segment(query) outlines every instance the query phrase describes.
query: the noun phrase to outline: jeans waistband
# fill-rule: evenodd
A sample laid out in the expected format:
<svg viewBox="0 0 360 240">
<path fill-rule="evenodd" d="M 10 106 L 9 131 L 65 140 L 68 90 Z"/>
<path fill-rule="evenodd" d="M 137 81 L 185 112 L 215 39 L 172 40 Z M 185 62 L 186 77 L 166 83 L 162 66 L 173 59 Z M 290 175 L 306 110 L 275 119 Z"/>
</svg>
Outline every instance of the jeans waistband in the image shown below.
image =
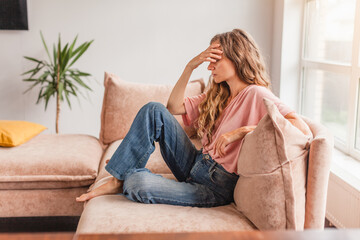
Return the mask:
<svg viewBox="0 0 360 240">
<path fill-rule="evenodd" d="M 209 161 L 213 162 L 213 163 L 210 168 L 209 171 L 216 167 L 217 166 L 224 171 L 230 175 L 237 176 L 238 176 L 237 174 L 228 172 L 223 166 L 211 158 L 210 154 L 206 153 L 207 154 L 202 153 L 202 160 Z M 201 150 L 202 152 L 202 149 Z"/>
</svg>

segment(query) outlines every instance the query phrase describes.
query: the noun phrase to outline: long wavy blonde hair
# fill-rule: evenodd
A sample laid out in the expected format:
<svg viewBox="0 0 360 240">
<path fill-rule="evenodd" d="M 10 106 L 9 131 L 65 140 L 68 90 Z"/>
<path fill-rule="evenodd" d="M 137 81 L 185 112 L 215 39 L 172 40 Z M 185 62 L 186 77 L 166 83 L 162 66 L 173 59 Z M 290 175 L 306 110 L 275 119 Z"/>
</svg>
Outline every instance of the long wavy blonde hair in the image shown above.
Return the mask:
<svg viewBox="0 0 360 240">
<path fill-rule="evenodd" d="M 266 70 L 265 65 L 257 45 L 251 36 L 246 32 L 240 29 L 233 29 L 233 31 L 215 35 L 211 40 L 210 44 L 216 41 L 219 41 L 223 51 L 223 54 L 235 65 L 236 73 L 241 80 L 249 84 L 254 84 L 264 86 L 270 89 L 270 81 Z M 205 99 L 200 103 L 198 107 L 200 114 L 197 120 L 197 134 L 201 139 L 205 133 L 207 137 L 207 141 L 206 145 L 210 144 L 216 123 L 225 107 L 230 96 L 230 88 L 226 81 L 219 83 L 215 83 L 212 78 L 210 78 Z"/>
</svg>

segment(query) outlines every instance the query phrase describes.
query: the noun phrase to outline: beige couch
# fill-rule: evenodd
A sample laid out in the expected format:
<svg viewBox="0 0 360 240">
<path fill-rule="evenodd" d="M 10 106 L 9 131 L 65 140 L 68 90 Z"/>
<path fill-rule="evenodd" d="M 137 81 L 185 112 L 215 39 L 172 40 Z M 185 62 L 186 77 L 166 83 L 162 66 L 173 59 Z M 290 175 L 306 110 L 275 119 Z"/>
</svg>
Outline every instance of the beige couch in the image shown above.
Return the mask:
<svg viewBox="0 0 360 240">
<path fill-rule="evenodd" d="M 111 177 L 104 167 L 106 160 L 110 158 L 126 134 L 138 110 L 149 101 L 157 101 L 165 105 L 173 86 L 167 85 L 150 85 L 125 82 L 110 74 L 105 74 L 105 91 L 102 110 L 100 135 L 99 139 L 91 136 L 79 134 L 47 135 L 39 135 L 21 146 L 8 149 L 0 148 L 0 217 L 39 216 L 81 216 L 76 233 L 109 233 L 154 232 L 229 231 L 256 229 L 255 225 L 245 216 L 237 210 L 234 203 L 225 206 L 210 208 L 187 207 L 159 204 L 144 204 L 132 202 L 121 195 L 108 195 L 96 197 L 85 203 L 77 203 L 74 198 L 103 184 Z M 331 134 L 321 125 L 307 118 L 303 117 L 313 132 L 314 139 L 310 146 L 307 175 L 305 221 L 304 228 L 323 228 L 324 224 L 327 187 L 333 142 Z M 155 143 L 156 149 L 150 158 L 147 166 L 152 172 L 157 173 L 169 178 L 175 179 L 170 170 L 162 159 L 158 143 Z M 204 84 L 202 80 L 197 80 L 189 83 L 185 96 L 197 95 L 204 91 Z M 175 116 L 190 137 L 194 135 L 194 128 L 184 127 L 181 116 Z M 198 150 L 202 147 L 199 138 L 190 138 Z"/>
</svg>

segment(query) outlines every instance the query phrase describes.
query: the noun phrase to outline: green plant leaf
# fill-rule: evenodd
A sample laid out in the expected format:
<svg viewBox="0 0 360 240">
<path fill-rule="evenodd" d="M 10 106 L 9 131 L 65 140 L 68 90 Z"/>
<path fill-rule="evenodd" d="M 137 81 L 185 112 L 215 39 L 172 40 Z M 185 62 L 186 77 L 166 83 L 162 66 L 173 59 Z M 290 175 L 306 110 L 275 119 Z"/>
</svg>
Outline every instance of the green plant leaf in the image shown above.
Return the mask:
<svg viewBox="0 0 360 240">
<path fill-rule="evenodd" d="M 73 56 L 77 54 L 87 43 L 88 42 L 83 42 L 85 43 L 81 44 L 78 48 L 77 47 L 73 53 Z"/>
<path fill-rule="evenodd" d="M 61 56 L 64 57 L 66 52 L 67 52 L 68 44 L 69 43 L 67 43 L 64 48 L 63 48 L 61 52 Z"/>
<path fill-rule="evenodd" d="M 87 43 L 87 41 L 85 44 L 81 49 L 78 54 L 75 58 L 70 64 L 69 67 L 71 67 L 81 56 L 88 48 L 94 40 L 91 40 L 91 41 Z"/>
<path fill-rule="evenodd" d="M 31 78 L 35 76 L 41 69 L 42 68 L 37 68 L 39 69 L 35 69 L 37 70 L 31 74 L 29 78 Z"/>
<path fill-rule="evenodd" d="M 80 72 L 79 70 L 78 75 L 79 76 L 91 76 L 91 74 L 84 72 Z"/>
<path fill-rule="evenodd" d="M 69 69 L 67 70 L 73 74 L 73 75 L 80 76 L 91 76 L 91 74 L 79 71 L 80 70 L 76 69 L 72 70 L 74 69 Z"/>
<path fill-rule="evenodd" d="M 54 64 L 53 65 L 55 70 L 55 67 L 57 67 L 57 57 L 55 43 L 53 45 L 53 54 Z"/>
<path fill-rule="evenodd" d="M 22 93 L 24 94 L 29 91 L 34 87 L 40 83 L 39 81 L 37 82 L 36 82 L 29 88 L 25 91 Z"/>
<path fill-rule="evenodd" d="M 54 68 L 51 70 L 52 74 L 51 73 L 53 81 L 55 83 L 57 78 L 56 67 L 55 65 Z"/>
<path fill-rule="evenodd" d="M 59 82 L 58 89 L 58 93 L 60 97 L 61 102 L 63 99 L 63 95 L 62 97 L 63 92 L 63 88 L 64 86 L 63 82 Z"/>
<path fill-rule="evenodd" d="M 58 65 L 61 67 L 62 60 L 61 55 L 61 41 L 60 34 L 59 32 L 58 41 L 57 56 L 56 56 L 58 60 Z M 56 71 L 57 73 L 57 68 Z"/>
<path fill-rule="evenodd" d="M 40 30 L 40 33 L 43 44 L 45 48 L 50 61 L 51 63 L 51 59 L 48 48 L 44 39 L 42 32 Z"/>
<path fill-rule="evenodd" d="M 35 72 L 35 74 L 33 74 L 30 78 L 37 73 L 37 72 L 44 66 L 41 62 L 37 64 L 35 68 L 21 74 L 24 75 L 25 75 L 29 73 L 33 73 Z"/>
<path fill-rule="evenodd" d="M 62 61 L 60 67 L 61 65 L 60 71 L 62 75 L 63 73 L 63 72 L 69 60 L 69 50 L 67 49 L 68 45 L 68 43 L 67 43 L 62 53 Z"/>
<path fill-rule="evenodd" d="M 64 63 L 62 69 L 63 71 L 66 67 L 66 64 L 67 66 L 69 60 L 74 56 L 73 49 L 77 40 L 78 36 L 79 35 L 77 35 L 70 46 L 69 50 L 68 51 L 66 56 L 66 60 L 64 60 Z"/>
<path fill-rule="evenodd" d="M 62 60 L 61 63 L 60 67 L 61 65 L 62 67 L 64 60 L 64 58 L 66 54 L 68 49 L 67 50 L 68 46 L 68 44 L 67 42 L 65 46 L 61 51 L 61 55 L 60 55 Z"/>
<path fill-rule="evenodd" d="M 24 58 L 29 60 L 32 61 L 39 63 L 42 63 L 42 61 L 38 60 L 37 59 L 25 56 L 24 57 Z"/>
<path fill-rule="evenodd" d="M 45 112 L 47 109 L 47 107 L 49 99 L 48 97 L 45 97 Z"/>
<path fill-rule="evenodd" d="M 67 92 L 66 91 L 65 95 L 67 102 L 70 108 L 71 111 L 72 109 L 71 104 L 68 97 L 69 93 Z"/>
<path fill-rule="evenodd" d="M 92 89 L 85 84 L 78 76 L 74 75 L 70 75 L 71 79 L 72 78 L 78 83 L 82 86 L 86 88 L 87 88 L 87 89 L 92 91 Z"/>
<path fill-rule="evenodd" d="M 23 81 L 31 82 L 38 81 L 39 81 L 39 79 L 29 78 L 27 79 L 23 79 Z"/>
<path fill-rule="evenodd" d="M 53 93 L 51 92 L 56 90 L 54 85 L 51 83 L 52 84 L 48 84 L 48 85 L 44 87 L 46 88 L 45 91 L 41 96 L 42 97 L 46 96 L 50 94 L 51 95 L 50 93 Z"/>
<path fill-rule="evenodd" d="M 71 91 L 68 91 L 75 96 L 77 96 L 75 89 L 77 90 L 77 87 L 74 85 L 73 85 L 71 81 L 67 79 L 65 79 L 65 80 L 70 87 L 71 89 Z"/>
<path fill-rule="evenodd" d="M 69 58 L 70 60 L 73 56 L 73 49 L 77 40 L 78 36 L 79 35 L 77 35 L 74 40 L 69 49 Z"/>
<path fill-rule="evenodd" d="M 48 72 L 49 70 L 49 75 L 51 79 L 47 82 L 49 82 L 50 85 L 50 83 L 54 85 L 56 84 L 56 73 L 52 70 L 54 69 L 49 69 Z"/>
<path fill-rule="evenodd" d="M 36 104 L 38 104 L 40 100 L 42 97 L 41 98 L 42 92 L 45 87 L 42 87 L 40 90 L 39 95 L 38 93 L 38 98 Z"/>
<path fill-rule="evenodd" d="M 50 73 L 49 71 L 45 71 L 38 79 L 40 81 L 42 82 L 40 83 L 44 83 L 44 81 L 49 82 L 50 82 L 50 81 L 46 79 Z"/>
<path fill-rule="evenodd" d="M 70 109 L 72 109 L 71 106 L 71 104 L 68 97 L 69 93 L 69 90 L 67 88 L 67 81 L 65 81 L 64 84 L 64 90 L 65 94 L 64 94 Z"/>
<path fill-rule="evenodd" d="M 38 65 L 36 68 L 22 74 L 23 75 L 30 73 L 33 73 L 26 79 L 36 79 L 32 77 L 37 74 L 43 67 L 42 65 L 39 69 Z M 31 80 L 27 80 L 23 79 L 25 81 L 29 81 Z"/>
<path fill-rule="evenodd" d="M 53 64 L 51 63 L 50 65 L 48 62 L 44 61 L 42 61 L 43 64 L 49 68 L 52 68 Z"/>
<path fill-rule="evenodd" d="M 22 75 L 26 75 L 26 74 L 34 72 L 38 70 L 38 67 L 35 68 L 26 72 L 22 73 Z"/>
<path fill-rule="evenodd" d="M 56 93 L 56 91 L 55 87 L 51 84 L 50 84 L 46 87 L 48 88 L 44 91 L 46 92 L 41 95 L 44 96 L 45 100 L 45 111 L 47 108 L 48 102 L 50 98 L 50 97 Z"/>
</svg>

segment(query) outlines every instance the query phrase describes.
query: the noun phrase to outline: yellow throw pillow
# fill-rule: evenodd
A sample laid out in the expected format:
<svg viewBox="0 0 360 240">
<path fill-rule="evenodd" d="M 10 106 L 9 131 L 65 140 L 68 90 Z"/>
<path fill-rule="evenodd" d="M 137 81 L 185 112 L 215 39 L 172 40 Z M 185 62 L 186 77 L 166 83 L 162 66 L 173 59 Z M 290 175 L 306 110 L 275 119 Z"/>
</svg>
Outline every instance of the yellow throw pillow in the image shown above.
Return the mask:
<svg viewBox="0 0 360 240">
<path fill-rule="evenodd" d="M 0 120 L 0 146 L 5 147 L 12 147 L 17 146 L 24 143 L 40 133 L 44 130 L 47 129 L 45 126 L 35 123 L 24 121 L 23 121 Z"/>
</svg>

